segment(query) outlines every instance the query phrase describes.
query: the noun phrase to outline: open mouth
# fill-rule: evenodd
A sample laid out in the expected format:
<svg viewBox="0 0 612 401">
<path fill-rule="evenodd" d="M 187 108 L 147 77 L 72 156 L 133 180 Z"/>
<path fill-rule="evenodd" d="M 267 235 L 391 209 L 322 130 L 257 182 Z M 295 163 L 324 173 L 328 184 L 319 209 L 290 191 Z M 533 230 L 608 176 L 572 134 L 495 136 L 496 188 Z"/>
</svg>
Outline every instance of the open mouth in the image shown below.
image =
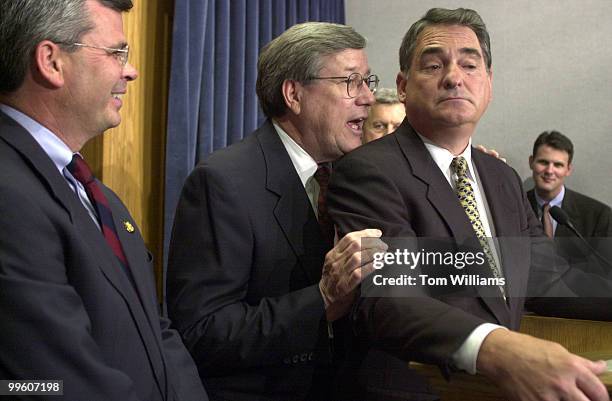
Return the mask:
<svg viewBox="0 0 612 401">
<path fill-rule="evenodd" d="M 363 130 L 363 126 L 365 119 L 366 118 L 359 118 L 352 120 L 348 121 L 347 126 L 357 135 L 361 135 Z"/>
</svg>

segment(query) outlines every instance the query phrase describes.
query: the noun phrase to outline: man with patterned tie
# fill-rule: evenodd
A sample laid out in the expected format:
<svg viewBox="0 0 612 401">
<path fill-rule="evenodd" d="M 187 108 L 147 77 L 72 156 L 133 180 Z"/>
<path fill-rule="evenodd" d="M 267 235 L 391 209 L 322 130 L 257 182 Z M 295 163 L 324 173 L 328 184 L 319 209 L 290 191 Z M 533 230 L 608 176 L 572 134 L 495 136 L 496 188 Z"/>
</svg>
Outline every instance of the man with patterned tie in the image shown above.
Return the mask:
<svg viewBox="0 0 612 401">
<path fill-rule="evenodd" d="M 484 274 L 505 279 L 484 296 L 481 288 L 475 288 L 476 296 L 423 296 L 418 298 L 382 296 L 361 298 L 354 315 L 355 330 L 359 339 L 356 354 L 384 351 L 388 360 L 380 366 L 390 366 L 396 358 L 438 364 L 447 378 L 455 368 L 487 376 L 512 400 L 558 399 L 571 400 L 608 400 L 607 390 L 596 376 L 605 370 L 605 362 L 592 362 L 569 353 L 559 345 L 518 333 L 523 304 L 522 298 L 529 276 L 545 279 L 555 277 L 531 271 L 531 244 L 546 246 L 547 241 L 522 189 L 519 175 L 503 162 L 471 147 L 472 136 L 492 97 L 492 63 L 489 36 L 483 21 L 475 11 L 466 9 L 431 9 L 408 30 L 400 49 L 400 71 L 397 77 L 398 94 L 405 99 L 406 118 L 395 133 L 356 149 L 336 163 L 329 189 L 328 208 L 340 234 L 367 226 L 382 229 L 384 239 L 393 237 L 428 238 L 458 245 L 469 240 L 484 251 Z M 400 373 L 372 371 L 362 377 L 379 377 L 384 379 L 367 385 L 392 399 L 396 393 L 391 386 L 401 381 Z M 525 238 L 516 242 L 522 249 L 514 248 L 500 237 Z M 549 287 L 568 292 L 567 287 L 555 280 Z M 354 357 L 354 369 L 359 370 L 361 361 Z"/>
<path fill-rule="evenodd" d="M 0 5 L 0 161 L 0 315 L 3 324 L 0 333 L 0 380 L 63 380 L 63 396 L 49 398 L 62 400 L 201 401 L 207 398 L 195 366 L 177 333 L 169 328 L 171 322 L 159 315 L 152 259 L 129 212 L 115 194 L 94 177 L 79 152 L 86 142 L 120 123 L 121 96 L 126 93 L 127 84 L 138 76 L 136 70 L 128 61 L 128 47 L 123 29 L 122 14 L 132 7 L 132 0 L 3 0 Z M 23 399 L 17 394 L 10 399 Z"/>
</svg>

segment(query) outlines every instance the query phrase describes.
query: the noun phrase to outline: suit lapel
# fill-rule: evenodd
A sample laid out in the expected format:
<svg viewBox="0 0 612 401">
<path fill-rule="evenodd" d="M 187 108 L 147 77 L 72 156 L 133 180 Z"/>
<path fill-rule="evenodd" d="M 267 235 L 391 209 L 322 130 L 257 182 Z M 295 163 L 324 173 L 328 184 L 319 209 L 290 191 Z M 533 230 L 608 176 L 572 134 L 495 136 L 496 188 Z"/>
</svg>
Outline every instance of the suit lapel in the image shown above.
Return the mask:
<svg viewBox="0 0 612 401">
<path fill-rule="evenodd" d="M 396 133 L 396 137 L 400 146 L 412 169 L 412 174 L 428 186 L 427 199 L 437 211 L 440 217 L 446 224 L 453 238 L 459 243 L 466 241 L 476 243 L 477 239 L 473 228 L 459 202 L 455 193 L 429 153 L 424 144 L 409 124 L 405 122 L 401 131 Z M 510 320 L 508 308 L 503 299 L 497 296 L 498 291 L 487 291 L 485 287 L 481 286 L 477 288 L 483 302 L 498 320 L 500 322 L 506 324 Z"/>
<path fill-rule="evenodd" d="M 581 214 L 576 203 L 576 199 L 572 191 L 566 187 L 561 207 L 568 214 L 569 220 L 580 233 L 584 235 L 590 235 L 590 233 L 583 234 L 584 229 L 581 225 Z M 558 223 L 555 233 L 555 237 L 575 237 L 575 234 L 567 227 Z"/>
<path fill-rule="evenodd" d="M 431 204 L 437 211 L 440 217 L 445 223 L 452 237 L 462 240 L 475 237 L 473 229 L 463 209 L 458 201 L 455 193 L 429 153 L 422 141 L 409 124 L 404 123 L 403 127 L 408 129 L 402 130 L 396 137 L 402 151 L 412 169 L 412 174 L 428 186 L 426 197 Z"/>
<path fill-rule="evenodd" d="M 309 282 L 314 283 L 320 280 L 323 257 L 326 251 L 318 222 L 304 188 L 287 152 L 270 121 L 267 121 L 255 134 L 260 144 L 266 164 L 266 188 L 278 196 L 278 200 L 274 210 L 275 218 L 308 278 Z"/>
<path fill-rule="evenodd" d="M 80 237 L 92 251 L 93 260 L 99 261 L 98 265 L 104 275 L 118 292 L 124 298 L 144 342 L 151 361 L 160 361 L 159 349 L 155 343 L 155 339 L 151 338 L 151 331 L 148 323 L 142 311 L 142 305 L 127 275 L 121 271 L 122 267 L 110 248 L 106 243 L 102 234 L 50 158 L 26 130 L 0 111 L 0 122 L 2 126 L 0 136 L 4 139 L 29 161 L 33 168 L 47 185 L 52 195 L 67 212 L 77 231 L 81 233 Z M 156 373 L 159 387 L 163 373 L 160 364 L 152 363 L 153 369 Z"/>
</svg>

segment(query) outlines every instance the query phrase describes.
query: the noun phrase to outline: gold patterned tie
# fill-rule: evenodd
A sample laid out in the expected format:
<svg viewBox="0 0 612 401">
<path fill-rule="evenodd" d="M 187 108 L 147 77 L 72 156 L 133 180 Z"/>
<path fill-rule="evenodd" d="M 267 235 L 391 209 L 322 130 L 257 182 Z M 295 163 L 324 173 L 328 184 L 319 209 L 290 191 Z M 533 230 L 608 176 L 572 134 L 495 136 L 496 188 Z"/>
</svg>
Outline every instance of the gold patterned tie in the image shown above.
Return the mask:
<svg viewBox="0 0 612 401">
<path fill-rule="evenodd" d="M 451 164 L 451 169 L 457 174 L 456 192 L 459 199 L 460 203 L 467 215 L 476 234 L 480 244 L 486 257 L 494 277 L 500 279 L 500 272 L 493 256 L 493 252 L 487 239 L 486 234 L 481 221 L 475 198 L 474 191 L 467 175 L 468 166 L 464 157 L 455 157 Z M 506 298 L 505 290 L 503 286 L 499 286 L 502 295 Z"/>
</svg>

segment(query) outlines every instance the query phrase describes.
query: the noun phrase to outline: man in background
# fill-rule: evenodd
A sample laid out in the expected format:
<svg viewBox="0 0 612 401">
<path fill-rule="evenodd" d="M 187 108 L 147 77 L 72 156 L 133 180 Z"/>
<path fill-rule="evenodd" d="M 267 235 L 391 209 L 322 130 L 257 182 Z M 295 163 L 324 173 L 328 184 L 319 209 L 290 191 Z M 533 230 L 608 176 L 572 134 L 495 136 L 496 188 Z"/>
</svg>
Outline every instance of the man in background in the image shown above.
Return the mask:
<svg viewBox="0 0 612 401">
<path fill-rule="evenodd" d="M 572 237 L 576 236 L 567 227 L 561 226 L 550 216 L 549 209 L 554 206 L 561 207 L 568 215 L 576 230 L 586 238 L 612 237 L 612 211 L 610 207 L 592 198 L 571 190 L 565 186 L 565 179 L 571 175 L 573 170 L 573 163 L 574 148 L 570 139 L 561 133 L 554 131 L 546 131 L 539 135 L 534 144 L 532 154 L 528 159 L 534 182 L 534 188 L 526 193 L 534 212 L 542 222 L 544 230 L 549 237 Z"/>
<path fill-rule="evenodd" d="M 170 246 L 167 289 L 169 312 L 193 356 L 212 399 L 233 400 L 331 400 L 335 366 L 342 355 L 342 319 L 349 311 L 354 299 L 354 289 L 371 267 L 371 253 L 384 248 L 381 243 L 361 252 L 360 237 L 380 237 L 380 231 L 366 229 L 348 234 L 334 243 L 334 229 L 328 217 L 324 200 L 332 161 L 361 145 L 364 123 L 379 79 L 370 72 L 365 50 L 365 39 L 350 27 L 336 24 L 310 22 L 293 26 L 263 48 L 258 61 L 257 92 L 261 106 L 268 119 L 260 128 L 240 142 L 214 153 L 194 170 L 187 179 L 177 208 Z"/>
<path fill-rule="evenodd" d="M 3 0 L 0 5 L 0 146 L 0 315 L 3 324 L 0 333 L 0 380 L 63 380 L 63 397 L 49 392 L 38 393 L 46 399 L 85 400 L 197 401 L 208 400 L 195 367 L 177 332 L 169 329 L 169 320 L 159 317 L 152 259 L 130 214 L 115 194 L 92 176 L 79 152 L 86 142 L 121 122 L 119 111 L 128 83 L 137 77 L 136 69 L 128 62 L 128 47 L 123 29 L 122 14 L 133 6 L 131 0 Z M 35 399 L 39 396 L 11 394 L 11 399 Z"/>
<path fill-rule="evenodd" d="M 368 115 L 368 119 L 365 121 L 363 129 L 364 133 L 363 138 L 363 144 L 379 138 L 396 130 L 402 122 L 405 116 L 405 111 L 404 106 L 398 97 L 397 90 L 390 88 L 380 88 L 375 93 L 375 102 L 370 108 Z"/>
<path fill-rule="evenodd" d="M 592 198 L 571 190 L 565 186 L 565 180 L 572 174 L 573 164 L 574 148 L 570 138 L 555 130 L 542 132 L 534 142 L 532 155 L 528 158 L 535 187 L 526 193 L 535 214 L 541 222 L 546 235 L 555 239 L 559 253 L 572 264 L 583 263 L 594 256 L 592 250 L 566 226 L 559 224 L 549 213 L 550 208 L 556 206 L 562 208 L 575 228 L 595 250 L 611 261 L 610 240 L 612 233 L 612 212 L 610 207 Z M 527 301 L 526 308 L 543 315 L 569 318 L 599 320 L 612 320 L 612 315 L 609 306 L 609 299 L 588 297 L 573 300 L 570 304 L 563 299 L 553 297 L 549 298 L 534 298 Z M 608 275 L 612 272 L 608 265 Z"/>
<path fill-rule="evenodd" d="M 365 381 L 353 381 L 355 386 L 388 399 L 418 399 L 417 390 L 400 389 L 401 375 L 385 366 L 400 366 L 393 359 L 437 364 L 447 377 L 456 369 L 485 375 L 497 385 L 509 400 L 609 400 L 606 388 L 596 376 L 606 369 L 604 361 L 593 362 L 572 354 L 557 344 L 518 333 L 528 279 L 536 275 L 569 296 L 553 265 L 542 266 L 542 271 L 532 269 L 530 246 L 550 247 L 523 191 L 519 176 L 503 162 L 472 148 L 472 136 L 492 97 L 492 61 L 490 41 L 484 22 L 475 11 L 466 9 L 451 10 L 434 8 L 409 28 L 400 48 L 400 71 L 397 77 L 398 93 L 405 98 L 406 118 L 396 132 L 355 150 L 336 163 L 328 198 L 331 215 L 341 233 L 367 227 L 380 228 L 386 238 L 430 238 L 452 244 L 475 243 L 486 257 L 481 273 L 499 281 L 497 286 L 472 288 L 477 292 L 471 296 L 413 297 L 390 296 L 362 297 L 355 312 L 355 331 L 360 339 L 356 355 L 383 350 L 389 361 L 361 376 Z M 542 291 L 553 287 L 534 285 L 530 289 Z M 492 241 L 492 237 L 507 237 L 510 242 Z M 511 238 L 522 238 L 517 248 Z M 451 274 L 452 267 L 438 274 Z"/>
</svg>

